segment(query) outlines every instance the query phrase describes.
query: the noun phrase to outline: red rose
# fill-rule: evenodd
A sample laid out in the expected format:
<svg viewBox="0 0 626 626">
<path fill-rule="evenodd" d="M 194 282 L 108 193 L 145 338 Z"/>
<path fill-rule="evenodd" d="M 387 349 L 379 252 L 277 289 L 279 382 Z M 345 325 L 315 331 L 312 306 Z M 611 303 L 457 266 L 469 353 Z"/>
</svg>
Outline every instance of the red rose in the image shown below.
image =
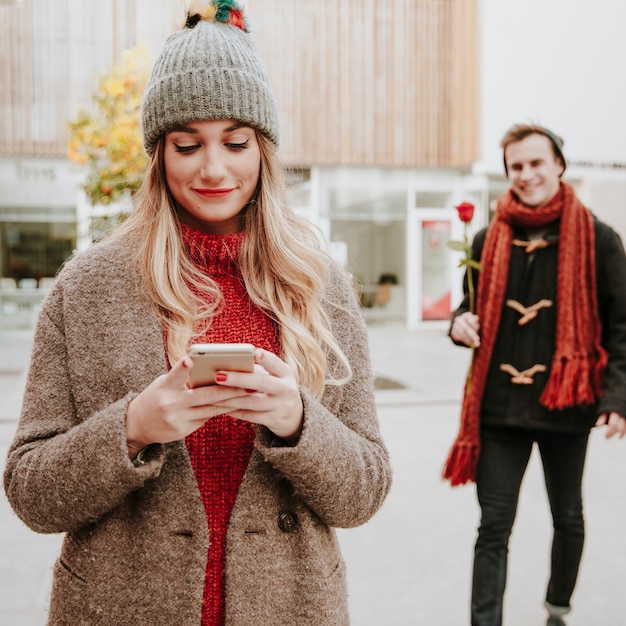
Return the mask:
<svg viewBox="0 0 626 626">
<path fill-rule="evenodd" d="M 467 223 L 471 221 L 473 217 L 475 208 L 474 205 L 468 202 L 463 202 L 455 207 L 458 213 L 459 217 L 461 221 Z"/>
</svg>

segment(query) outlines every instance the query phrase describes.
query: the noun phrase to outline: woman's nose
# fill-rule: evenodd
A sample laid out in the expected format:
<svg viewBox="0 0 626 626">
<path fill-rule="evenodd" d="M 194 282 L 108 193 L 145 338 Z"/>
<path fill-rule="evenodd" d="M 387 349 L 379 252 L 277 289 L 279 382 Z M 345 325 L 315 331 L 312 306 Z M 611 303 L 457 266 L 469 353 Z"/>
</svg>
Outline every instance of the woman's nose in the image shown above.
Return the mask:
<svg viewBox="0 0 626 626">
<path fill-rule="evenodd" d="M 219 180 L 225 175 L 225 166 L 223 161 L 219 155 L 219 151 L 207 147 L 203 153 L 203 158 L 200 173 L 202 178 L 210 180 Z"/>
</svg>

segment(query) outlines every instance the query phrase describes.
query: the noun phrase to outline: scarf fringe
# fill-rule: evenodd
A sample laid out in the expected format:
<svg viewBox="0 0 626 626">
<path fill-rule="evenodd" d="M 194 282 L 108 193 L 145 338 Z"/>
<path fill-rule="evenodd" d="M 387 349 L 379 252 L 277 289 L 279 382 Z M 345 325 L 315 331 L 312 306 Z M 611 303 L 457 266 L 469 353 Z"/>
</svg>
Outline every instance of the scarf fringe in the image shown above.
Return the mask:
<svg viewBox="0 0 626 626">
<path fill-rule="evenodd" d="M 550 410 L 562 410 L 569 407 L 583 405 L 590 405 L 597 401 L 601 394 L 601 380 L 608 358 L 604 350 L 598 353 L 586 355 L 577 354 L 570 357 L 555 355 L 550 376 L 540 398 L 540 402 Z"/>
<path fill-rule="evenodd" d="M 451 450 L 442 475 L 443 479 L 450 481 L 452 487 L 475 481 L 479 456 L 479 444 L 462 441 L 456 441 Z"/>
</svg>

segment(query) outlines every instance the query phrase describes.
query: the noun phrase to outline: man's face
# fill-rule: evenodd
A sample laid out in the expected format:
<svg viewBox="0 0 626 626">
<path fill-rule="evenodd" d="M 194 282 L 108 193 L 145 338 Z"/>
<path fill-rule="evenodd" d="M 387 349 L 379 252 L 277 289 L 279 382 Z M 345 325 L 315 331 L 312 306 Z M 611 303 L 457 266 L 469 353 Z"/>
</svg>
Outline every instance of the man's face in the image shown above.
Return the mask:
<svg viewBox="0 0 626 626">
<path fill-rule="evenodd" d="M 560 177 L 564 170 L 562 160 L 555 156 L 552 144 L 549 138 L 540 134 L 533 134 L 520 141 L 513 143 L 506 147 L 504 156 L 505 156 L 508 172 L 508 177 L 513 191 L 522 203 L 533 208 L 540 208 L 548 203 L 556 194 L 559 189 Z"/>
</svg>

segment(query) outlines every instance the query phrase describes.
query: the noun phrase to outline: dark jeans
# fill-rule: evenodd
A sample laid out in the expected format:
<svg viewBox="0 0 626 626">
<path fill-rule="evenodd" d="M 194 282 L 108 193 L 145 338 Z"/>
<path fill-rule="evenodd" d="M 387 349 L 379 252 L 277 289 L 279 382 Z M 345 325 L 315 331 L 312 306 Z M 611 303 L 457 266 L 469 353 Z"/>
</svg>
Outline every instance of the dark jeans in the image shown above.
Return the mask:
<svg viewBox="0 0 626 626">
<path fill-rule="evenodd" d="M 502 622 L 502 609 L 507 571 L 508 543 L 516 513 L 521 482 L 526 469 L 534 442 L 538 444 L 543 466 L 546 487 L 552 513 L 554 530 L 551 558 L 551 572 L 546 599 L 552 605 L 567 607 L 576 582 L 584 541 L 584 525 L 581 487 L 588 437 L 588 432 L 577 434 L 529 431 L 511 428 L 483 427 L 481 434 L 481 450 L 477 476 L 477 493 L 482 515 L 475 548 L 471 609 L 471 626 L 500 626 Z"/>
</svg>

